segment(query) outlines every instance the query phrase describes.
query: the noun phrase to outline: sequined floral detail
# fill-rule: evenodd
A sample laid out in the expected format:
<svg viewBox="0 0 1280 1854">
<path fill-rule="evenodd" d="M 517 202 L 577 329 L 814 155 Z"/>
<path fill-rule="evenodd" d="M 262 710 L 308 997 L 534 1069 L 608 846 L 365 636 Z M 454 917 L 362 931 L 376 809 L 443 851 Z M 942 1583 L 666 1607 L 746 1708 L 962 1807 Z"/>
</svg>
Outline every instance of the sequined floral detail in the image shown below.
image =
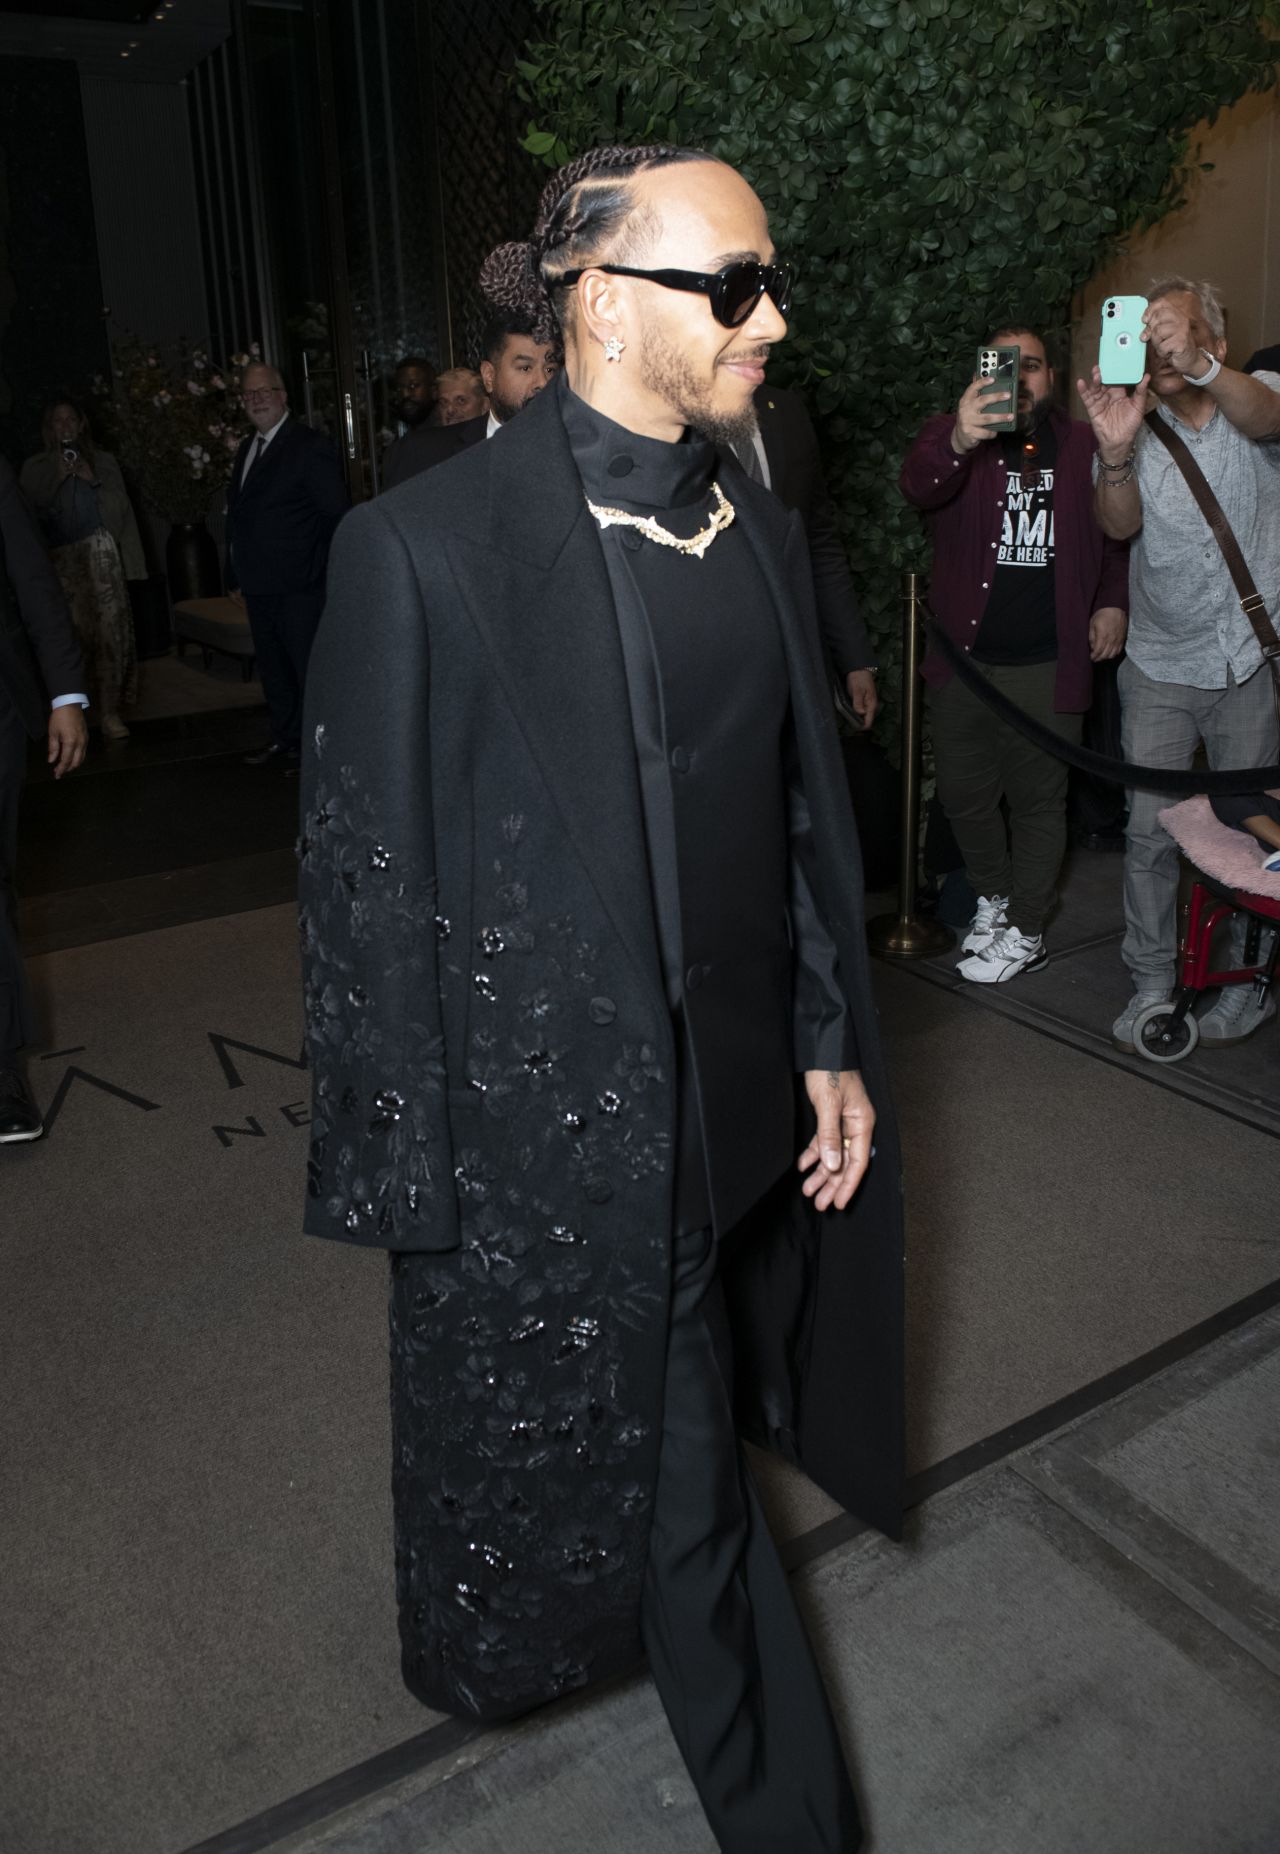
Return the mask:
<svg viewBox="0 0 1280 1854">
<path fill-rule="evenodd" d="M 667 1245 L 653 1236 L 669 1213 L 672 1101 L 660 1051 L 637 1034 L 635 995 L 599 909 L 574 916 L 560 898 L 547 906 L 548 814 L 497 807 L 475 818 L 475 892 L 431 909 L 454 922 L 453 955 L 439 954 L 450 1044 L 449 1175 L 434 1182 L 451 1192 L 461 1246 L 449 1254 L 407 1252 L 393 1257 L 391 1308 L 393 1445 L 399 1609 L 406 1676 L 415 1692 L 438 1709 L 500 1718 L 632 1662 L 658 1439 L 667 1297 Z M 374 1058 L 361 1096 L 367 1113 L 389 1073 Z"/>
<path fill-rule="evenodd" d="M 386 1029 L 399 997 L 434 993 L 435 883 L 408 857 L 393 857 L 372 796 L 362 792 L 350 767 L 338 767 L 336 778 L 321 777 L 305 815 L 300 846 L 307 1047 L 313 1074 L 313 1165 L 308 1187 L 313 1201 L 347 1239 L 387 1243 L 423 1239 L 423 1216 L 440 1183 L 437 1107 L 444 1094 L 444 1053 L 436 1009 L 402 1022 L 392 1050 Z M 375 968 L 380 978 L 377 1009 L 367 980 Z M 443 1208 L 445 1240 L 455 1214 L 450 1200 Z"/>
</svg>

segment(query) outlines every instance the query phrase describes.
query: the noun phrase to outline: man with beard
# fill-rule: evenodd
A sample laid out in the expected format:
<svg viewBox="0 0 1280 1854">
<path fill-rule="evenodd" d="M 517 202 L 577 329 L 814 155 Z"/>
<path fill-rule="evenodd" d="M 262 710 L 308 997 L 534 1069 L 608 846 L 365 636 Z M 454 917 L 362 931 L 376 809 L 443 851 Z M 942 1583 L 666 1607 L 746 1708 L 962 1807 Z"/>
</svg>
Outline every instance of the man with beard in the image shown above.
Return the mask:
<svg viewBox="0 0 1280 1854">
<path fill-rule="evenodd" d="M 1016 430 L 1002 435 L 993 428 L 1008 418 L 1008 394 L 990 394 L 975 376 L 955 411 L 928 419 L 906 458 L 900 478 L 904 495 L 927 516 L 933 544 L 931 601 L 941 625 L 998 689 L 1062 738 L 1077 743 L 1091 698 L 1092 663 L 1117 657 L 1125 644 L 1128 566 L 1124 545 L 1104 538 L 1093 511 L 1091 467 L 1094 445 L 1088 424 L 1071 420 L 1054 402 L 1054 377 L 1041 336 L 1025 326 L 1004 326 L 988 342 L 1019 347 L 1020 367 Z M 967 981 L 1005 983 L 1046 963 L 1044 931 L 1066 845 L 1067 767 L 989 711 L 953 672 L 935 647 L 924 660 L 939 797 L 954 832 L 977 903 L 957 969 Z"/>
<path fill-rule="evenodd" d="M 485 327 L 482 344 L 484 356 L 478 376 L 488 397 L 488 410 L 469 418 L 414 432 L 399 445 L 384 474 L 384 487 L 391 488 L 456 456 L 495 434 L 555 377 L 558 364 L 553 343 L 534 339 L 530 317 L 503 311 L 493 314 Z"/>
<path fill-rule="evenodd" d="M 1279 750 L 1272 678 L 1218 542 L 1148 414 L 1184 441 L 1218 501 L 1273 623 L 1280 611 L 1280 374 L 1265 369 L 1249 375 L 1225 366 L 1226 330 L 1222 305 L 1211 286 L 1174 276 L 1150 287 L 1144 325 L 1149 371 L 1134 392 L 1102 385 L 1099 373 L 1077 384 L 1098 440 L 1096 511 L 1108 534 L 1132 540 L 1132 631 L 1119 678 L 1124 756 L 1135 763 L 1186 770 L 1203 744 L 1210 768 L 1243 768 L 1275 764 Z M 1162 795 L 1134 790 L 1131 798 L 1125 853 L 1125 937 L 1121 952 L 1134 984 L 1133 996 L 1111 1028 L 1116 1047 L 1132 1050 L 1138 1017 L 1168 997 L 1176 975 L 1179 851 L 1159 822 Z M 1275 1000 L 1249 986 L 1232 986 L 1199 1019 L 1200 1043 L 1220 1047 L 1238 1043 L 1275 1014 Z M 1232 964 L 1243 965 L 1245 917 L 1235 917 Z"/>
<path fill-rule="evenodd" d="M 396 369 L 394 377 L 394 409 L 398 418 L 408 431 L 412 431 L 427 423 L 436 407 L 437 389 L 435 370 L 424 356 L 408 356 L 401 360 Z"/>
<path fill-rule="evenodd" d="M 435 370 L 423 356 L 406 356 L 397 366 L 393 380 L 392 413 L 404 430 L 386 447 L 381 460 L 381 471 L 384 482 L 388 471 L 396 470 L 396 461 L 410 436 L 428 423 L 437 407 L 437 386 Z"/>
<path fill-rule="evenodd" d="M 826 687 L 802 522 L 716 450 L 750 436 L 769 349 L 785 335 L 790 286 L 754 191 L 714 157 L 664 146 L 591 150 L 551 178 L 530 241 L 503 247 L 484 268 L 488 296 L 566 350 L 563 370 L 494 441 L 354 512 L 340 534 L 310 693 L 302 860 L 303 940 L 315 1117 L 307 1230 L 391 1251 L 392 1453 L 403 1674 L 427 1705 L 496 1720 L 630 1667 L 643 1647 L 678 1743 L 723 1850 L 845 1854 L 861 1842 L 856 1807 L 824 1690 L 737 1444 L 733 1418 L 800 1465 L 844 1504 L 896 1534 L 901 1515 L 901 1209 L 897 1153 L 868 981 L 858 846 Z M 655 1795 L 648 1838 L 667 1832 Z"/>
</svg>

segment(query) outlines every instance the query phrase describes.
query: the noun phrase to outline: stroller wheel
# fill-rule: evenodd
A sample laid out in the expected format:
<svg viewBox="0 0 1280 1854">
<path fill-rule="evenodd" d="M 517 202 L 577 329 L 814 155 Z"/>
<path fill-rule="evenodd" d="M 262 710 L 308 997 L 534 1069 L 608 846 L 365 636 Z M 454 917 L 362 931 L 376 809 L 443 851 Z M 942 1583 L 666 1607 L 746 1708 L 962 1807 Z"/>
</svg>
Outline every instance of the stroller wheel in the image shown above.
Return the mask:
<svg viewBox="0 0 1280 1854">
<path fill-rule="evenodd" d="M 1166 1001 L 1151 1006 L 1136 1019 L 1133 1030 L 1133 1045 L 1136 1053 L 1149 1060 L 1162 1063 L 1170 1063 L 1182 1060 L 1196 1048 L 1199 1040 L 1199 1030 L 1196 1018 L 1189 1013 L 1177 1022 L 1174 1006 Z"/>
</svg>

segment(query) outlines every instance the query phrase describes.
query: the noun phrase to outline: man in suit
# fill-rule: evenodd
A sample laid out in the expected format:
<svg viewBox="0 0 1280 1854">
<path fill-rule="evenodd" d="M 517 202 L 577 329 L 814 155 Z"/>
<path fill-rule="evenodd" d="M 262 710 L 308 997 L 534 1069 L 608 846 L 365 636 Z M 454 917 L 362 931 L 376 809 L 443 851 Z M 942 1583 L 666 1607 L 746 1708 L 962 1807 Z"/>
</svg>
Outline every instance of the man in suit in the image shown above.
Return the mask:
<svg viewBox="0 0 1280 1854">
<path fill-rule="evenodd" d="M 435 370 L 424 357 L 407 355 L 397 366 L 393 379 L 392 406 L 402 429 L 400 434 L 388 444 L 381 458 L 381 475 L 385 483 L 388 470 L 394 471 L 397 455 L 410 436 L 429 422 L 436 411 L 438 389 Z"/>
<path fill-rule="evenodd" d="M 87 741 L 83 666 L 69 611 L 52 564 L 8 462 L 0 458 L 0 1144 L 38 1140 L 44 1128 L 21 1067 L 20 1049 L 35 1035 L 33 1005 L 18 946 L 14 879 L 20 794 L 29 739 L 47 739 L 47 759 L 57 779 L 78 768 L 84 757 Z"/>
<path fill-rule="evenodd" d="M 413 431 L 388 453 L 383 487 L 393 488 L 417 474 L 455 457 L 472 445 L 496 434 L 554 378 L 558 365 L 554 344 L 534 339 L 530 318 L 506 311 L 491 316 L 484 331 L 480 373 L 489 402 L 488 413 L 464 422 Z"/>
<path fill-rule="evenodd" d="M 304 690 L 309 655 L 323 605 L 330 537 L 350 503 L 337 454 L 328 438 L 289 416 L 287 391 L 278 370 L 258 362 L 245 369 L 241 384 L 245 407 L 254 431 L 238 450 L 227 496 L 228 578 L 247 608 L 258 668 L 270 717 L 271 741 L 245 758 L 247 764 L 282 769 L 297 766 Z"/>
<path fill-rule="evenodd" d="M 758 425 L 752 440 L 737 447 L 738 460 L 753 478 L 773 490 L 787 508 L 800 512 L 808 536 L 819 627 L 832 669 L 853 712 L 864 729 L 871 727 L 879 705 L 874 652 L 862 619 L 824 474 L 816 434 L 802 397 L 793 391 L 766 384 L 753 395 Z"/>
<path fill-rule="evenodd" d="M 426 1704 L 486 1718 L 506 1717 L 630 1666 L 642 1646 L 721 1849 L 850 1854 L 861 1830 L 825 1693 L 736 1442 L 733 1415 L 851 1507 L 896 1532 L 902 1489 L 900 1177 L 863 935 L 859 850 L 825 682 L 803 524 L 718 453 L 753 431 L 753 399 L 790 295 L 759 200 L 739 174 L 711 157 L 663 146 L 589 151 L 548 182 L 533 239 L 497 252 L 483 272 L 489 297 L 565 343 L 565 369 L 495 441 L 354 511 L 339 531 L 308 693 L 302 825 L 303 946 L 314 1101 L 306 1226 L 311 1234 L 391 1251 L 392 1451 L 403 1674 Z"/>
</svg>

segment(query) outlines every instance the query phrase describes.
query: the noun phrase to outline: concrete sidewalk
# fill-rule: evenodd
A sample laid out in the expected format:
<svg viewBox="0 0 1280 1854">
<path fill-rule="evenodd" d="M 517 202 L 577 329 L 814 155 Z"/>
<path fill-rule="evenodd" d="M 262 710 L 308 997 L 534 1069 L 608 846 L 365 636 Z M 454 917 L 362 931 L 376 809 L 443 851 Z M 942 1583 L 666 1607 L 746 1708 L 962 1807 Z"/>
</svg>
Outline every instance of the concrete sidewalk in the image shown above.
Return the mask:
<svg viewBox="0 0 1280 1854">
<path fill-rule="evenodd" d="M 1280 1487 L 1275 1473 L 1280 1406 L 1280 1312 L 1269 1312 L 1043 1442 L 925 1504 L 903 1549 L 866 1534 L 800 1573 L 796 1583 L 828 1675 L 871 1828 L 867 1848 L 886 1854 L 1268 1854 L 1280 1849 Z M 713 1854 L 713 1846 L 649 1682 L 637 1680 L 479 1741 L 465 1752 L 313 1830 L 273 1843 L 273 1854 L 616 1854 Z"/>
</svg>

